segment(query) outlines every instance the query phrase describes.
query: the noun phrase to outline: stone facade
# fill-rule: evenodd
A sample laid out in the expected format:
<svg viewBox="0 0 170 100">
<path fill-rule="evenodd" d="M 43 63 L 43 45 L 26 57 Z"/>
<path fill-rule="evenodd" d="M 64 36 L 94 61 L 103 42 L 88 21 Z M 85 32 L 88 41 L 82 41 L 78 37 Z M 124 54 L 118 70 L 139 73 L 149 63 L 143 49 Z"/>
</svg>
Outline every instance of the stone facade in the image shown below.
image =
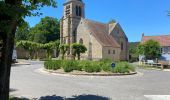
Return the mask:
<svg viewBox="0 0 170 100">
<path fill-rule="evenodd" d="M 82 59 L 97 60 L 107 58 L 111 59 L 114 61 L 124 60 L 128 60 L 128 39 L 125 34 L 119 23 L 106 24 L 89 20 L 85 19 L 85 11 L 84 9 L 85 5 L 82 0 L 67 0 L 65 4 L 64 2 L 64 15 L 61 21 L 61 25 L 60 40 L 62 44 L 67 44 L 71 45 L 73 43 L 81 43 L 85 45 L 87 49 L 87 52 L 81 56 Z M 72 55 L 71 52 L 72 51 L 71 48 L 69 54 Z"/>
</svg>

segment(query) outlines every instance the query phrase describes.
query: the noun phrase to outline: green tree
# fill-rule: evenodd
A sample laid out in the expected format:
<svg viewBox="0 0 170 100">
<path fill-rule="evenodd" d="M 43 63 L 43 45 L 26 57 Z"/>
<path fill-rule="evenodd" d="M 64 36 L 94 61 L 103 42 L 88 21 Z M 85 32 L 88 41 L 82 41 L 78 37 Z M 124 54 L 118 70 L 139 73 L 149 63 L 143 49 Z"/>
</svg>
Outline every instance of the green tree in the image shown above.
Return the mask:
<svg viewBox="0 0 170 100">
<path fill-rule="evenodd" d="M 62 60 L 64 60 L 64 57 L 69 48 L 69 45 L 65 44 L 60 44 L 59 49 L 60 47 L 60 51 L 62 55 Z"/>
<path fill-rule="evenodd" d="M 146 41 L 144 44 L 142 44 L 138 45 L 137 51 L 139 55 L 146 55 L 144 56 L 148 59 L 155 59 L 160 57 L 161 56 L 160 53 L 160 45 L 157 41 L 151 40 Z"/>
<path fill-rule="evenodd" d="M 155 59 L 160 57 L 160 46 L 159 42 L 152 40 L 150 40 L 145 43 L 144 44 L 144 55 L 145 55 L 147 59 Z"/>
<path fill-rule="evenodd" d="M 138 55 L 144 55 L 144 45 L 140 44 L 137 46 L 137 51 Z"/>
<path fill-rule="evenodd" d="M 29 33 L 30 27 L 28 23 L 27 22 L 23 23 L 23 24 L 20 28 L 19 26 L 16 32 L 16 36 L 15 34 L 16 37 L 16 41 L 27 40 L 29 39 Z"/>
<path fill-rule="evenodd" d="M 40 43 L 48 43 L 52 41 L 55 41 L 60 39 L 60 23 L 58 19 L 50 17 L 44 17 L 46 18 L 42 18 L 40 22 L 34 27 L 31 29 L 30 34 L 31 34 L 30 39 L 32 41 Z"/>
<path fill-rule="evenodd" d="M 80 57 L 81 53 L 85 53 L 87 50 L 87 49 L 84 45 L 76 43 L 72 44 L 73 55 L 76 56 L 77 55 L 79 61 L 80 59 Z"/>
<path fill-rule="evenodd" d="M 39 47 L 40 49 L 40 44 L 34 42 L 28 41 L 20 41 L 15 44 L 17 45 L 15 46 L 20 47 L 24 49 L 29 52 L 29 59 L 33 59 L 33 57 L 36 58 L 36 54 L 34 53 L 38 52 Z"/>
<path fill-rule="evenodd" d="M 51 59 L 51 54 L 55 47 L 55 42 L 49 42 L 51 43 L 47 43 L 43 45 L 43 49 L 45 49 L 47 53 L 46 57 L 50 59 Z"/>
<path fill-rule="evenodd" d="M 54 0 L 1 0 L 0 3 L 0 38 L 2 41 L 2 46 L 0 60 L 0 67 L 1 65 L 0 72 L 0 100 L 9 100 L 9 88 L 10 72 L 11 68 L 12 54 L 14 46 L 14 39 L 16 30 L 18 26 L 22 26 L 25 17 L 28 16 L 33 16 L 40 15 L 42 14 L 37 11 L 42 7 L 47 6 L 51 6 L 56 7 L 56 1 Z"/>
<path fill-rule="evenodd" d="M 136 61 L 137 61 L 137 60 L 139 56 L 137 50 L 137 48 L 139 44 L 139 42 L 130 42 L 129 45 L 129 55 L 130 55 L 129 59 L 131 62 Z"/>
<path fill-rule="evenodd" d="M 54 44 L 56 52 L 56 56 L 58 57 L 59 56 L 60 48 L 60 41 L 58 40 L 54 42 Z"/>
</svg>

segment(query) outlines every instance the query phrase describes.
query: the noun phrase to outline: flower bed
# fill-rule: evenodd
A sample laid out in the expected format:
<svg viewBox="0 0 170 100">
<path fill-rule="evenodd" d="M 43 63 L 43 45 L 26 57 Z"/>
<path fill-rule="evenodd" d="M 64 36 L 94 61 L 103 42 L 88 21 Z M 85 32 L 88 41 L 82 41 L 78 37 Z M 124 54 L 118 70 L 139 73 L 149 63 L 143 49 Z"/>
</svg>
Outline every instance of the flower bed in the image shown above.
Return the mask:
<svg viewBox="0 0 170 100">
<path fill-rule="evenodd" d="M 62 69 L 64 72 L 69 73 L 75 71 L 90 73 L 98 73 L 102 72 L 107 73 L 126 73 L 124 74 L 135 72 L 135 68 L 127 62 L 117 62 L 115 67 L 113 68 L 111 67 L 111 63 L 113 62 L 105 60 L 97 61 L 83 61 L 67 60 L 49 60 L 51 61 L 46 61 L 44 64 L 45 69 L 50 70 L 55 70 L 53 71 L 60 70 Z"/>
</svg>

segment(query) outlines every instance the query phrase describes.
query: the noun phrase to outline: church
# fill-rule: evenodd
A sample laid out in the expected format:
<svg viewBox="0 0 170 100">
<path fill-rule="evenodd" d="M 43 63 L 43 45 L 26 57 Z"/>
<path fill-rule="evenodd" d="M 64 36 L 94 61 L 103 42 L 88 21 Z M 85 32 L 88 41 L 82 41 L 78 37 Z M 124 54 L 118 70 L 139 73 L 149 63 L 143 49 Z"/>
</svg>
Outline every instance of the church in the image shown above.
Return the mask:
<svg viewBox="0 0 170 100">
<path fill-rule="evenodd" d="M 114 61 L 125 61 L 129 60 L 128 39 L 122 28 L 120 24 L 116 22 L 110 23 L 107 24 L 91 20 L 85 18 L 85 5 L 83 1 L 84 0 L 65 0 L 67 1 L 63 4 L 64 6 L 64 14 L 61 20 L 60 25 L 60 43 L 63 44 L 68 44 L 70 45 L 74 43 L 80 43 L 86 46 L 87 50 L 86 53 L 82 54 L 81 57 L 82 60 L 94 60 L 107 59 L 111 59 Z M 72 51 L 70 47 L 70 52 L 67 53 L 67 56 L 72 56 Z"/>
</svg>

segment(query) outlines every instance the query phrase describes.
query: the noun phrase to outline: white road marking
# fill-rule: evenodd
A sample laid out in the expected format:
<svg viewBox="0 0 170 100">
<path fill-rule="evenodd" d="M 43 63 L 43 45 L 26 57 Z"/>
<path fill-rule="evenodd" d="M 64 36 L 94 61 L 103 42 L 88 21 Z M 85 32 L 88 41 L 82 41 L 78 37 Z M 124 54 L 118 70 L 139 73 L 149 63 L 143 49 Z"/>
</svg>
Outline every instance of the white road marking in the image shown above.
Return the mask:
<svg viewBox="0 0 170 100">
<path fill-rule="evenodd" d="M 152 100 L 170 100 L 170 95 L 144 95 L 147 99 Z"/>
</svg>

